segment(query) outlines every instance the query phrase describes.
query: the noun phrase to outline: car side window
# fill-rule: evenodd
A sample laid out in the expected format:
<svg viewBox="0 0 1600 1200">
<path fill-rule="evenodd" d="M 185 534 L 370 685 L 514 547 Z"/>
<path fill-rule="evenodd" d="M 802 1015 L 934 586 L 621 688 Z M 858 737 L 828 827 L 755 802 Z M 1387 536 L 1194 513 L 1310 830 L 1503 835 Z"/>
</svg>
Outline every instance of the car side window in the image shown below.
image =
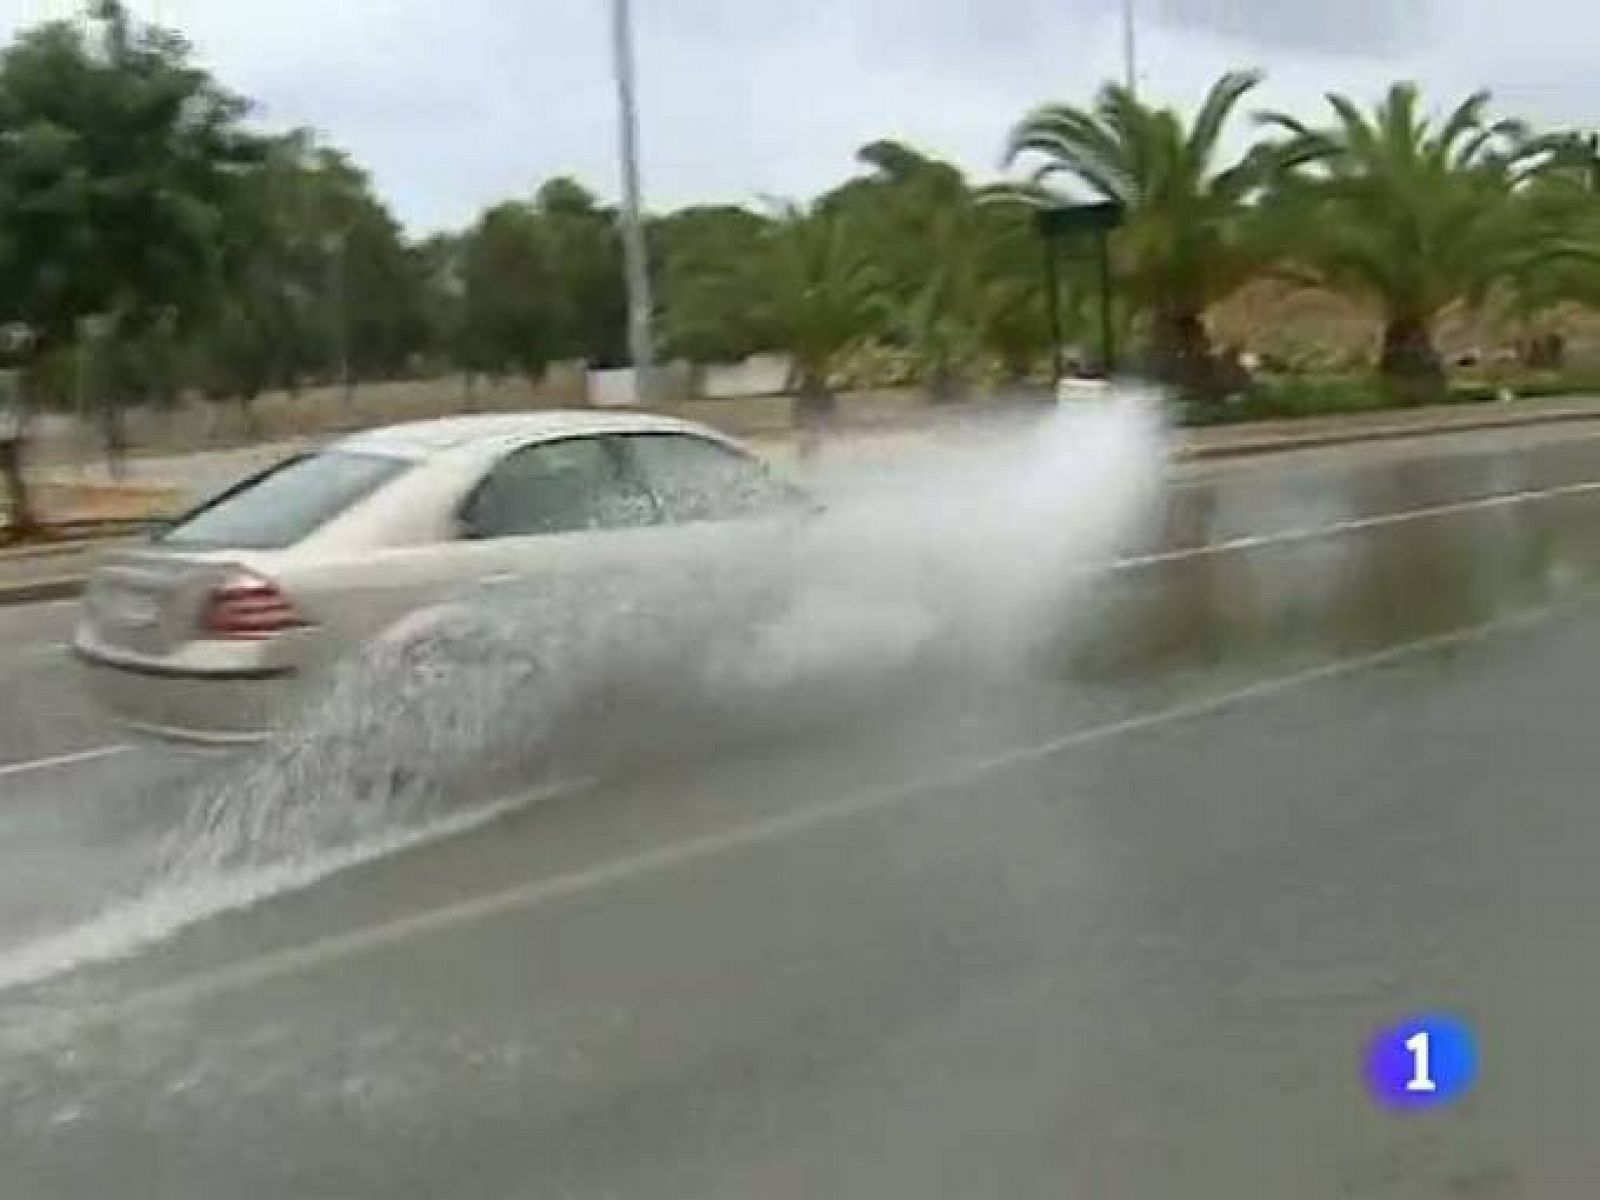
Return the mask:
<svg viewBox="0 0 1600 1200">
<path fill-rule="evenodd" d="M 513 452 L 496 465 L 472 495 L 462 513 L 464 532 L 472 538 L 493 538 L 633 527 L 656 521 L 655 503 L 645 489 L 624 472 L 620 456 L 599 437 L 567 439 L 533 445 Z"/>
<path fill-rule="evenodd" d="M 629 434 L 624 440 L 643 479 L 660 502 L 666 519 L 673 522 L 715 521 L 757 516 L 794 508 L 802 501 L 798 491 L 775 478 L 760 461 L 723 444 L 687 433 Z"/>
</svg>

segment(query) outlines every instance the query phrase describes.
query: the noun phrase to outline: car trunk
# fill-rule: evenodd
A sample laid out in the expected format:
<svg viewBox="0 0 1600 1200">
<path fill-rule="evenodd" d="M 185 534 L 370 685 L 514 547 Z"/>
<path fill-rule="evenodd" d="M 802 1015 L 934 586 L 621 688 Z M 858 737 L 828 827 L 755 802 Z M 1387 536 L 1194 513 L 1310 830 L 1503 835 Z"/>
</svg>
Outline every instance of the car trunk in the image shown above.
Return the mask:
<svg viewBox="0 0 1600 1200">
<path fill-rule="evenodd" d="M 85 596 L 82 618 L 97 642 L 112 650 L 144 658 L 161 659 L 198 637 L 200 614 L 210 592 L 240 562 L 237 554 L 224 551 L 179 552 L 153 545 L 114 551 L 96 573 Z"/>
</svg>

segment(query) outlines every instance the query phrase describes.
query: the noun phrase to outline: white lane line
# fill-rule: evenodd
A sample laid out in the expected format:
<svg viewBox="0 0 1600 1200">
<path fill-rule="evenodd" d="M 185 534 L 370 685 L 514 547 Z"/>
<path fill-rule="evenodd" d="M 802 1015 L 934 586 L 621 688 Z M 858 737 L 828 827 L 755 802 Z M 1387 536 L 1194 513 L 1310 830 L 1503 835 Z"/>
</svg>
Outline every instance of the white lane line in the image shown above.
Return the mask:
<svg viewBox="0 0 1600 1200">
<path fill-rule="evenodd" d="M 1421 521 L 1438 519 L 1467 513 L 1541 502 L 1556 499 L 1600 493 L 1600 481 L 1588 481 L 1551 488 L 1499 494 L 1415 509 L 1381 514 L 1320 526 L 1305 527 L 1276 533 L 1244 536 L 1219 542 L 1116 559 L 1110 566 L 1111 571 L 1123 571 L 1210 556 L 1295 544 Z"/>
<path fill-rule="evenodd" d="M 91 749 L 0 765 L 0 778 L 14 777 L 30 773 L 71 766 L 109 757 L 127 751 L 130 747 L 125 744 L 111 744 Z"/>
<path fill-rule="evenodd" d="M 638 879 L 886 811 L 922 795 L 957 786 L 1070 751 L 1214 714 L 1237 706 L 1539 624 L 1574 605 L 1553 605 L 1265 681 L 1154 712 L 1075 731 L 1053 739 L 974 759 L 943 772 L 901 784 L 862 791 L 840 799 L 619 858 L 579 870 L 513 886 L 454 903 L 268 953 L 130 994 L 115 1002 L 75 1013 L 67 1022 L 74 1028 L 134 1019 L 243 991 L 280 978 L 519 910 L 529 910 Z"/>
<path fill-rule="evenodd" d="M 34 662 L 48 660 L 66 660 L 72 645 L 66 641 L 50 641 L 22 647 L 13 652 L 12 656 L 15 660 L 23 662 Z"/>
</svg>

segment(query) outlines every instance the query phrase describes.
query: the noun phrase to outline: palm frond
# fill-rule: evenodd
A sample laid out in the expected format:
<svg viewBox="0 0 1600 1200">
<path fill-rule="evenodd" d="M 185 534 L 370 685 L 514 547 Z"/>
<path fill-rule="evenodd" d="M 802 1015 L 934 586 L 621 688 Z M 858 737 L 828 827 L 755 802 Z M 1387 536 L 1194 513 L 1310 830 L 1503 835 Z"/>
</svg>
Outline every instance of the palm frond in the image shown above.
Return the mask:
<svg viewBox="0 0 1600 1200">
<path fill-rule="evenodd" d="M 1207 162 L 1214 154 L 1221 134 L 1230 116 L 1246 95 L 1260 85 L 1265 75 L 1255 70 L 1231 72 L 1220 78 L 1208 92 L 1191 127 L 1187 144 L 1187 153 L 1194 162 Z"/>
</svg>

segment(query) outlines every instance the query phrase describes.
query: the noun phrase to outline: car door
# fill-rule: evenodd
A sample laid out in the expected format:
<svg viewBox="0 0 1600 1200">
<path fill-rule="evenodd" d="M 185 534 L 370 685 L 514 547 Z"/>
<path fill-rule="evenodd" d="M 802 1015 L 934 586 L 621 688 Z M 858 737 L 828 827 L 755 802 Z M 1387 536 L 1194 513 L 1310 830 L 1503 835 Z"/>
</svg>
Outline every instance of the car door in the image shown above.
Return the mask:
<svg viewBox="0 0 1600 1200">
<path fill-rule="evenodd" d="M 606 567 L 641 557 L 640 544 L 661 534 L 657 503 L 627 468 L 622 454 L 602 437 L 582 435 L 522 444 L 502 454 L 467 484 L 446 474 L 414 496 L 418 529 L 398 544 L 357 556 L 321 560 L 298 571 L 291 582 L 296 596 L 304 595 L 336 647 L 355 648 L 447 605 L 484 603 L 504 607 L 548 601 L 590 587 Z"/>
<path fill-rule="evenodd" d="M 660 537 L 662 526 L 658 502 L 634 474 L 617 446 L 606 436 L 577 436 L 533 443 L 514 450 L 498 461 L 466 498 L 459 511 L 459 559 L 466 584 L 493 589 L 510 589 L 516 597 L 538 598 L 540 588 L 549 593 L 592 587 L 600 578 L 634 562 Z"/>
<path fill-rule="evenodd" d="M 776 592 L 786 588 L 799 535 L 817 504 L 798 488 L 777 476 L 759 459 L 726 442 L 688 432 L 656 431 L 621 434 L 617 439 L 630 469 L 648 488 L 657 505 L 675 562 L 699 573 L 706 589 L 717 589 L 729 607 L 768 604 Z"/>
<path fill-rule="evenodd" d="M 752 533 L 790 526 L 810 502 L 797 487 L 777 477 L 763 461 L 733 445 L 689 432 L 654 431 L 623 434 L 617 439 L 633 471 L 655 498 L 666 524 L 681 526 L 726 526 L 733 522 Z M 708 533 L 738 534 L 738 529 L 707 529 Z"/>
</svg>

